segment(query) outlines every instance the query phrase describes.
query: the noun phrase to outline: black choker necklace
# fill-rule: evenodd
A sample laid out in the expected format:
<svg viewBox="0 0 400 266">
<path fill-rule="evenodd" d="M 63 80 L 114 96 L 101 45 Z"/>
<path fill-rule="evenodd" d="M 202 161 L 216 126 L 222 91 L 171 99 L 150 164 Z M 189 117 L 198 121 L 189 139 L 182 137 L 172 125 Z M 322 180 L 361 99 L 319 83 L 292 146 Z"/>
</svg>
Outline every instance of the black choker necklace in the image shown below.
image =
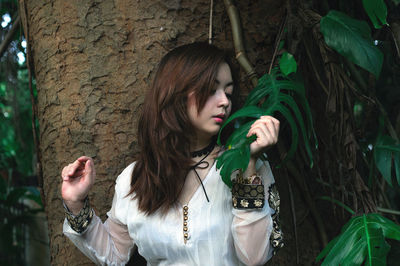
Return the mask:
<svg viewBox="0 0 400 266">
<path fill-rule="evenodd" d="M 193 158 L 198 157 L 209 154 L 213 149 L 216 143 L 215 139 L 213 139 L 210 143 L 209 145 L 204 148 L 203 149 L 192 152 L 191 153 L 191 157 Z"/>
</svg>

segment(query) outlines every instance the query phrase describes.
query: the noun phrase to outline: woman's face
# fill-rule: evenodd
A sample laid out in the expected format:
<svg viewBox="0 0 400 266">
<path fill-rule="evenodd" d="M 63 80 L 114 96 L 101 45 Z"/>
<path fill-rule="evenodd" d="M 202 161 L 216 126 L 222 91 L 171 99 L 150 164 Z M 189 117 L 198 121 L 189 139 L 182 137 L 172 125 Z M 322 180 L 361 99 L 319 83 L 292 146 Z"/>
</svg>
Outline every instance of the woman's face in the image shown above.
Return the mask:
<svg viewBox="0 0 400 266">
<path fill-rule="evenodd" d="M 196 101 L 194 93 L 189 94 L 188 99 L 188 112 L 189 118 L 197 134 L 197 138 L 209 138 L 217 134 L 221 126 L 230 114 L 232 106 L 231 98 L 233 91 L 233 82 L 230 68 L 227 63 L 221 63 L 218 69 L 216 80 L 216 86 L 213 92 L 207 100 L 202 110 L 199 113 L 196 105 Z"/>
</svg>

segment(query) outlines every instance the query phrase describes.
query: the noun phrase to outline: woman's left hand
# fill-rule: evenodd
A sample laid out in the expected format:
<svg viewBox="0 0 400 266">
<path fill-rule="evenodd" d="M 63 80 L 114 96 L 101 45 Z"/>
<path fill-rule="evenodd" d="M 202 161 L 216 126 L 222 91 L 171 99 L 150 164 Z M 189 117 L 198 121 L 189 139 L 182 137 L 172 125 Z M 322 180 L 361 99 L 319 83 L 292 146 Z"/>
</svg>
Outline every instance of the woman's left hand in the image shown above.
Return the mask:
<svg viewBox="0 0 400 266">
<path fill-rule="evenodd" d="M 262 116 L 253 123 L 247 135 L 248 138 L 253 135 L 257 136 L 256 140 L 250 145 L 250 149 L 251 157 L 257 157 L 260 153 L 264 152 L 266 148 L 273 145 L 277 143 L 278 139 L 279 131 L 279 127 L 280 121 L 271 116 Z"/>
</svg>

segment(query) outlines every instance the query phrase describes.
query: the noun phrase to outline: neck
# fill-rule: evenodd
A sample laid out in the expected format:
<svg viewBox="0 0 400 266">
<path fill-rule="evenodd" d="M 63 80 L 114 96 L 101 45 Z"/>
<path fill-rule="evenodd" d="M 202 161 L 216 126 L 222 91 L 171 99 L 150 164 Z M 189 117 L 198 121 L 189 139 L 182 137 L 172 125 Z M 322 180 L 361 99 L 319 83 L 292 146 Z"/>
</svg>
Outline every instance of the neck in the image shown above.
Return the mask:
<svg viewBox="0 0 400 266">
<path fill-rule="evenodd" d="M 191 152 L 195 151 L 200 150 L 208 146 L 212 140 L 214 138 L 212 137 L 204 137 L 202 138 L 198 137 L 194 139 L 193 138 L 191 145 Z"/>
</svg>

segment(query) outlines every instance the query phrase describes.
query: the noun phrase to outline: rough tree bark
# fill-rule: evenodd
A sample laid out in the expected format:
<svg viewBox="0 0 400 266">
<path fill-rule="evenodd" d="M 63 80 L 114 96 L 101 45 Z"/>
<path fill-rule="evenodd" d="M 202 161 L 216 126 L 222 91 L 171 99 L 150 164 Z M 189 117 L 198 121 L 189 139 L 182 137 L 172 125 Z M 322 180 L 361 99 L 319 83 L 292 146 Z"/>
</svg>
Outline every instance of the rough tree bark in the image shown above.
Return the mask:
<svg viewBox="0 0 400 266">
<path fill-rule="evenodd" d="M 114 180 L 124 167 L 131 163 L 136 149 L 136 125 L 144 93 L 150 83 L 155 67 L 162 55 L 175 46 L 193 41 L 208 40 L 209 1 L 161 0 L 136 1 L 130 0 L 20 0 L 24 9 L 26 25 L 31 49 L 38 92 L 38 116 L 40 127 L 40 137 L 41 167 L 43 175 L 43 188 L 46 211 L 48 218 L 51 247 L 51 265 L 86 265 L 91 263 L 61 234 L 64 216 L 60 193 L 60 174 L 62 167 L 81 155 L 93 156 L 96 165 L 97 179 L 90 195 L 92 205 L 104 221 L 114 193 Z M 267 71 L 273 51 L 274 42 L 284 15 L 284 1 L 237 1 L 241 16 L 249 59 L 255 66 L 259 76 Z M 294 251 L 293 236 L 290 224 L 290 209 L 287 197 L 286 181 L 280 181 L 282 189 L 282 217 L 288 245 L 276 259 L 275 263 L 292 265 L 296 259 L 291 255 Z M 232 49 L 230 25 L 222 1 L 215 1 L 214 12 L 214 28 L 215 44 L 224 48 Z M 312 222 L 307 220 L 298 230 L 303 232 L 311 246 L 300 245 L 305 262 L 313 259 L 318 248 Z M 248 79 L 242 75 L 244 95 L 251 85 Z M 307 216 L 307 210 L 299 207 L 297 216 Z"/>
</svg>

